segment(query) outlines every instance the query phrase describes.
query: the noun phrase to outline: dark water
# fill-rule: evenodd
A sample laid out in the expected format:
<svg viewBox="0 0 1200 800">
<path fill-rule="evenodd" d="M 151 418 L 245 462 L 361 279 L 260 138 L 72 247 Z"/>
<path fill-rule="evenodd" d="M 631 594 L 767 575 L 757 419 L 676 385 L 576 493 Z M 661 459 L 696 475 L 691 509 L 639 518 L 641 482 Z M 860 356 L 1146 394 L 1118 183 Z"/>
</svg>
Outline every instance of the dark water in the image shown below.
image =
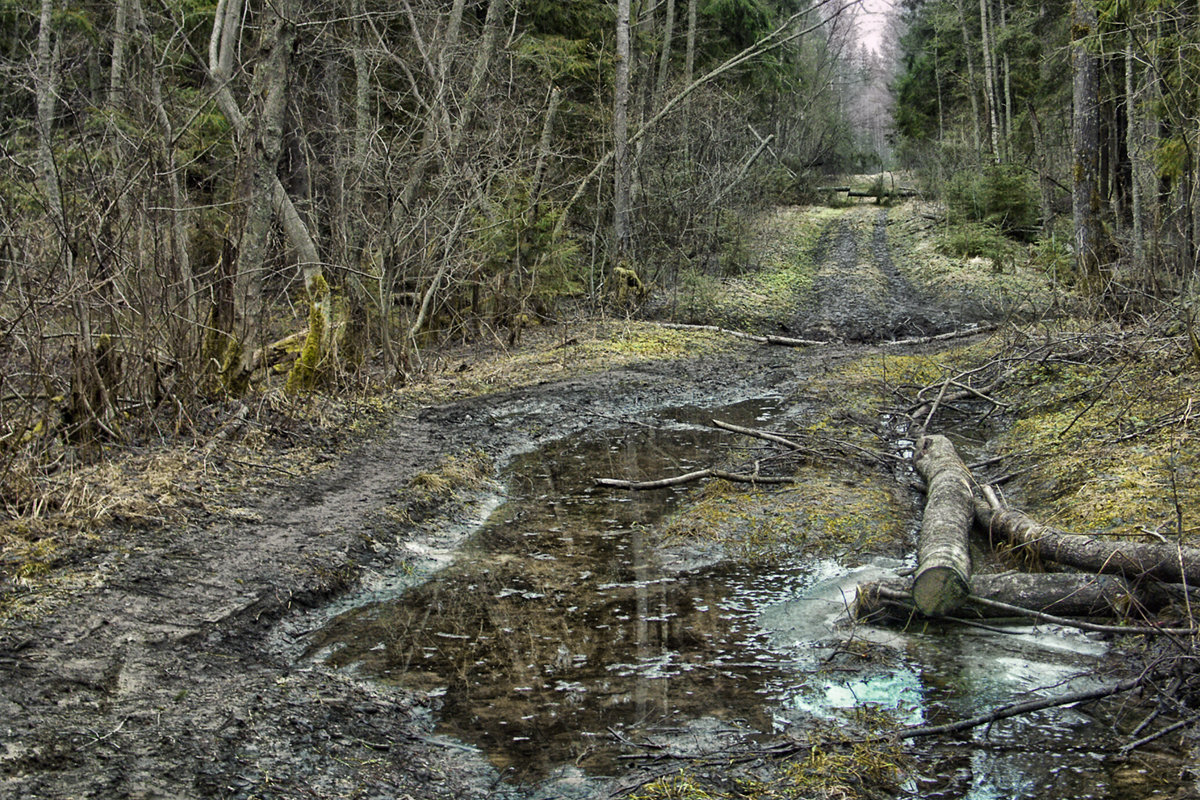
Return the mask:
<svg viewBox="0 0 1200 800">
<path fill-rule="evenodd" d="M 443 570 L 388 602 L 369 603 L 339 615 L 318 635 L 313 646 L 335 663 L 427 693 L 435 702 L 439 731 L 478 748 L 511 780 L 530 784 L 575 767 L 588 775 L 617 775 L 632 742 L 700 753 L 738 742 L 846 719 L 858 708 L 880 709 L 902 725 L 938 723 L 973 715 L 1034 689 L 1060 693 L 1096 684 L 1091 675 L 1106 645 L 1080 633 L 1030 628 L 1009 636 L 969 630 L 904 633 L 872 629 L 840 630 L 835 623 L 858 582 L 889 574 L 895 562 L 848 566 L 803 556 L 767 567 L 706 565 L 702 553 L 660 551 L 654 533 L 691 489 L 632 492 L 593 488 L 593 477 L 656 478 L 724 461 L 733 438 L 706 426 L 711 415 L 739 424 L 763 426 L 780 413 L 774 401 L 764 399 L 718 410 L 680 409 L 664 412 L 654 428 L 635 427 L 571 437 L 516 458 L 503 472 L 509 495 Z M 1116 790 L 1102 755 L 1112 746 L 1106 724 L 1080 711 L 1062 708 L 977 729 L 919 762 L 904 796 L 991 799 L 1015 797 L 1098 798 L 1126 796 Z"/>
</svg>

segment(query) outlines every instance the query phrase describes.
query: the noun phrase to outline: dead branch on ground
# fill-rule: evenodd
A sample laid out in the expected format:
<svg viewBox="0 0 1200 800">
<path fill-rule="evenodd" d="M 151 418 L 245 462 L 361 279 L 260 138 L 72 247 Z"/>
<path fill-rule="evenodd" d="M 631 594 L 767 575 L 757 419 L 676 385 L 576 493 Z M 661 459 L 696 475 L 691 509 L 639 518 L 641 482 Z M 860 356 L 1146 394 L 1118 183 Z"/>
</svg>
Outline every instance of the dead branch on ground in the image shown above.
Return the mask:
<svg viewBox="0 0 1200 800">
<path fill-rule="evenodd" d="M 675 323 L 656 322 L 652 324 L 658 327 L 677 330 L 712 332 L 756 342 L 761 344 L 794 347 L 803 347 L 827 345 L 829 341 L 805 339 L 772 335 L 761 335 L 719 327 L 714 325 L 698 325 Z"/>
</svg>

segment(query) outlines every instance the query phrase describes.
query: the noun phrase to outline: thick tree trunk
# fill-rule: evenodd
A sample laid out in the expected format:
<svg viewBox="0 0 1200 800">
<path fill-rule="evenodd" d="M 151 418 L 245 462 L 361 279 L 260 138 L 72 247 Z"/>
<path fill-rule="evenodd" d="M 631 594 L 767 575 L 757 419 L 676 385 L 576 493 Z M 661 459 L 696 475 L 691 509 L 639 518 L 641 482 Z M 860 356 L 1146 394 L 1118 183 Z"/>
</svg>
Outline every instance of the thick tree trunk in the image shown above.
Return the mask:
<svg viewBox="0 0 1200 800">
<path fill-rule="evenodd" d="M 972 596 L 1062 617 L 1124 616 L 1135 604 L 1138 609 L 1155 610 L 1166 600 L 1162 593 L 1147 593 L 1145 597 L 1132 595 L 1130 588 L 1121 577 L 1073 573 L 1032 573 L 1009 572 L 997 574 L 977 574 L 972 577 Z M 904 581 L 887 581 L 859 586 L 855 603 L 856 619 L 905 618 L 910 614 L 904 609 L 912 602 L 911 585 Z M 968 604 L 958 610 L 956 616 L 964 618 L 994 618 L 1011 616 L 1011 612 L 984 605 Z"/>
<path fill-rule="evenodd" d="M 618 0 L 616 26 L 616 54 L 613 123 L 614 153 L 613 239 L 614 265 L 618 265 L 627 256 L 631 238 L 631 168 L 629 156 L 628 125 L 628 113 L 630 97 L 630 79 L 632 55 L 630 40 L 630 0 Z"/>
<path fill-rule="evenodd" d="M 52 31 L 54 6 L 53 0 L 42 0 L 39 21 L 35 83 L 36 101 L 38 168 L 38 177 L 52 223 L 65 242 L 66 231 L 60 183 L 52 148 L 53 123 L 58 92 L 58 46 Z"/>
<path fill-rule="evenodd" d="M 919 611 L 931 617 L 950 613 L 961 605 L 971 591 L 970 580 L 971 565 L 968 547 L 968 536 L 973 506 L 970 474 L 956 453 L 952 444 L 943 436 L 932 435 L 922 439 L 915 463 L 916 468 L 928 484 L 927 500 L 918 543 L 918 569 L 913 582 L 913 599 Z"/>
<path fill-rule="evenodd" d="M 1200 550 L 1166 543 L 1140 543 L 1108 541 L 1093 537 L 1063 533 L 1040 524 L 1021 512 L 1002 509 L 994 499 L 994 493 L 989 492 L 989 502 L 975 501 L 975 515 L 980 524 L 994 536 L 999 536 L 1011 544 L 1016 555 L 1026 555 L 1045 561 L 1052 561 L 1086 571 L 1119 575 L 1131 580 L 1149 577 L 1170 583 L 1186 582 L 1189 586 L 1200 586 Z"/>
<path fill-rule="evenodd" d="M 251 135 L 249 123 L 229 88 L 233 73 L 234 55 L 240 41 L 242 0 L 219 0 L 209 46 L 209 77 L 214 89 L 215 101 L 240 140 Z M 314 240 L 278 176 L 272 173 L 269 196 L 273 211 L 279 218 L 290 245 L 294 249 L 301 264 L 306 287 L 311 295 L 317 278 L 323 276 L 322 266 Z M 277 17 L 286 20 L 299 17 L 295 9 L 285 3 Z M 290 41 L 287 54 L 290 62 L 291 50 L 295 40 L 295 25 L 288 21 Z M 285 65 L 283 72 L 285 91 L 287 70 Z"/>
<path fill-rule="evenodd" d="M 662 41 L 654 99 L 654 108 L 661 107 L 665 93 L 672 50 L 676 11 L 675 0 L 666 0 L 665 18 L 663 25 Z"/>
<path fill-rule="evenodd" d="M 1127 123 L 1126 130 L 1126 147 L 1130 163 L 1130 200 L 1131 208 L 1133 268 L 1140 278 L 1143 274 L 1146 261 L 1144 241 L 1142 176 L 1144 159 L 1141 154 L 1141 124 L 1138 106 L 1138 94 L 1135 90 L 1134 45 L 1132 33 L 1128 33 L 1125 52 L 1125 106 Z"/>
<path fill-rule="evenodd" d="M 236 372 L 229 363 L 227 377 L 229 388 L 237 393 L 243 390 L 253 368 L 253 351 L 261 332 L 262 289 L 272 211 L 276 203 L 274 193 L 284 191 L 276 175 L 281 149 L 287 94 L 288 70 L 296 35 L 294 23 L 275 12 L 275 7 L 269 4 L 265 7 L 260 48 L 261 56 L 255 68 L 251 86 L 251 110 L 241 148 L 237 183 L 235 189 L 241 227 L 237 239 L 236 296 L 237 312 L 242 330 Z M 284 216 L 284 226 L 297 224 L 299 218 L 291 220 Z"/>
<path fill-rule="evenodd" d="M 970 37 L 964 0 L 958 0 L 957 5 L 964 49 L 967 61 L 967 94 L 970 100 L 973 141 L 974 148 L 977 155 L 982 156 L 982 145 L 981 126 L 974 58 L 974 49 Z"/>
<path fill-rule="evenodd" d="M 1000 127 L 998 111 L 996 69 L 994 50 L 991 35 L 990 12 L 987 0 L 979 0 L 981 35 L 985 89 L 985 106 L 988 116 L 993 163 L 1003 160 L 1000 145 Z"/>
<path fill-rule="evenodd" d="M 123 74 L 126 50 L 129 40 L 129 28 L 128 24 L 131 0 L 117 0 L 113 26 L 109 86 L 107 100 L 108 104 L 115 107 L 123 86 Z"/>
</svg>

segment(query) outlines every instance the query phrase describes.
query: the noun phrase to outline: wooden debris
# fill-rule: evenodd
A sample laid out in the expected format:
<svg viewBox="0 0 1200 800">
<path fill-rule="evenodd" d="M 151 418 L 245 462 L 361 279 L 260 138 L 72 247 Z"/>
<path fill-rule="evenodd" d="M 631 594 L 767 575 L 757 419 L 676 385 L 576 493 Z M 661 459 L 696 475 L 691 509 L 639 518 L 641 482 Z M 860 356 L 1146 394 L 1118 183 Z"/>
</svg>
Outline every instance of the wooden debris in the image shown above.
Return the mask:
<svg viewBox="0 0 1200 800">
<path fill-rule="evenodd" d="M 1146 543 L 1110 541 L 1088 536 L 1064 533 L 1042 525 L 1021 512 L 1006 509 L 989 486 L 982 489 L 987 501 L 974 500 L 974 511 L 977 521 L 992 535 L 1008 542 L 1018 555 L 1028 554 L 1043 561 L 1051 561 L 1089 572 L 1115 574 L 1131 580 L 1150 577 L 1169 583 L 1186 583 L 1191 586 L 1200 586 L 1200 549 L 1183 547 L 1173 543 Z"/>
<path fill-rule="evenodd" d="M 1134 598 L 1131 587 L 1117 576 L 1074 573 L 1007 573 L 976 574 L 971 577 L 970 605 L 960 608 L 959 615 L 963 617 L 993 618 L 1014 616 L 1013 612 L 1000 606 L 976 603 L 978 599 L 1059 616 L 1107 617 L 1122 616 L 1134 601 L 1139 607 L 1148 608 L 1155 603 L 1155 598 Z M 896 607 L 884 601 L 908 604 L 912 602 L 910 583 L 902 581 L 887 581 L 862 585 L 859 589 L 855 604 L 855 617 L 861 619 L 889 616 Z"/>
<path fill-rule="evenodd" d="M 595 478 L 594 483 L 598 486 L 636 490 L 650 490 L 674 487 L 707 478 L 715 478 L 735 482 L 754 484 L 789 484 L 796 483 L 796 479 L 788 476 L 770 476 L 750 474 L 734 473 L 716 469 L 704 469 L 680 475 L 648 481 L 637 481 L 609 478 Z"/>
<path fill-rule="evenodd" d="M 972 515 L 973 501 L 971 476 L 948 439 L 943 436 L 923 436 L 914 466 L 928 484 L 927 500 L 918 542 L 918 568 L 913 582 L 912 597 L 917 608 L 928 616 L 940 616 L 956 610 L 971 592 L 970 579 L 971 565 L 968 547 L 968 535 Z"/>
<path fill-rule="evenodd" d="M 826 345 L 830 343 L 825 341 L 769 335 L 760 335 L 728 329 L 713 325 L 696 325 L 677 323 L 652 323 L 660 327 L 678 330 L 715 332 L 764 344 L 794 347 L 801 347 Z"/>
</svg>

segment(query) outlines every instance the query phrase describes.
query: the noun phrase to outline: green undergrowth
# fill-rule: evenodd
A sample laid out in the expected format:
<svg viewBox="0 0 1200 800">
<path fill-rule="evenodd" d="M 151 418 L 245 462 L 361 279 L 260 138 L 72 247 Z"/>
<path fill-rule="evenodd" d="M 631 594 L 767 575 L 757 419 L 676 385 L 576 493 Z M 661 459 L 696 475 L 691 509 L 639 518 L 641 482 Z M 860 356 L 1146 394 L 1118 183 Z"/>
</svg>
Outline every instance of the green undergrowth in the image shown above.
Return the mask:
<svg viewBox="0 0 1200 800">
<path fill-rule="evenodd" d="M 895 551 L 903 545 L 907 508 L 893 485 L 884 477 L 849 469 L 826 469 L 809 466 L 798 473 L 797 484 L 767 489 L 748 489 L 746 485 L 715 481 L 707 484 L 694 501 L 674 516 L 661 533 L 665 545 L 684 541 L 719 545 L 729 556 L 740 561 L 760 562 L 793 557 L 802 553 L 810 557 L 835 557 L 851 564 L 868 555 Z"/>
<path fill-rule="evenodd" d="M 1200 538 L 1200 525 L 1194 512 L 1200 505 L 1200 452 L 1197 446 L 1200 409 L 1192 410 L 1200 384 L 1194 367 L 1187 360 L 1183 339 L 1165 344 L 1131 341 L 1110 359 L 1092 363 L 1031 362 L 1020 366 L 1006 395 L 1014 402 L 1012 426 L 998 442 L 1004 452 L 1026 455 L 1014 467 L 1026 466 L 1014 490 L 1040 521 L 1068 530 L 1145 538 L 1148 533 L 1174 539 L 1179 536 L 1194 545 Z"/>
<path fill-rule="evenodd" d="M 894 208 L 888 218 L 888 235 L 893 258 L 899 270 L 922 293 L 938 299 L 947 307 L 964 309 L 993 316 L 1033 317 L 1053 306 L 1057 299 L 1052 273 L 1037 255 L 1038 251 L 1012 241 L 993 229 L 976 223 L 957 223 L 950 225 L 938 220 L 939 215 L 935 207 L 927 203 L 911 202 Z"/>
<path fill-rule="evenodd" d="M 681 277 L 675 312 L 678 317 L 699 320 L 741 330 L 777 332 L 774 326 L 813 304 L 813 284 L 816 268 L 813 258 L 816 244 L 826 226 L 844 212 L 838 209 L 819 207 L 796 206 L 773 209 L 755 223 L 756 233 L 747 262 L 736 266 L 733 275 L 718 276 L 694 270 Z"/>
</svg>

